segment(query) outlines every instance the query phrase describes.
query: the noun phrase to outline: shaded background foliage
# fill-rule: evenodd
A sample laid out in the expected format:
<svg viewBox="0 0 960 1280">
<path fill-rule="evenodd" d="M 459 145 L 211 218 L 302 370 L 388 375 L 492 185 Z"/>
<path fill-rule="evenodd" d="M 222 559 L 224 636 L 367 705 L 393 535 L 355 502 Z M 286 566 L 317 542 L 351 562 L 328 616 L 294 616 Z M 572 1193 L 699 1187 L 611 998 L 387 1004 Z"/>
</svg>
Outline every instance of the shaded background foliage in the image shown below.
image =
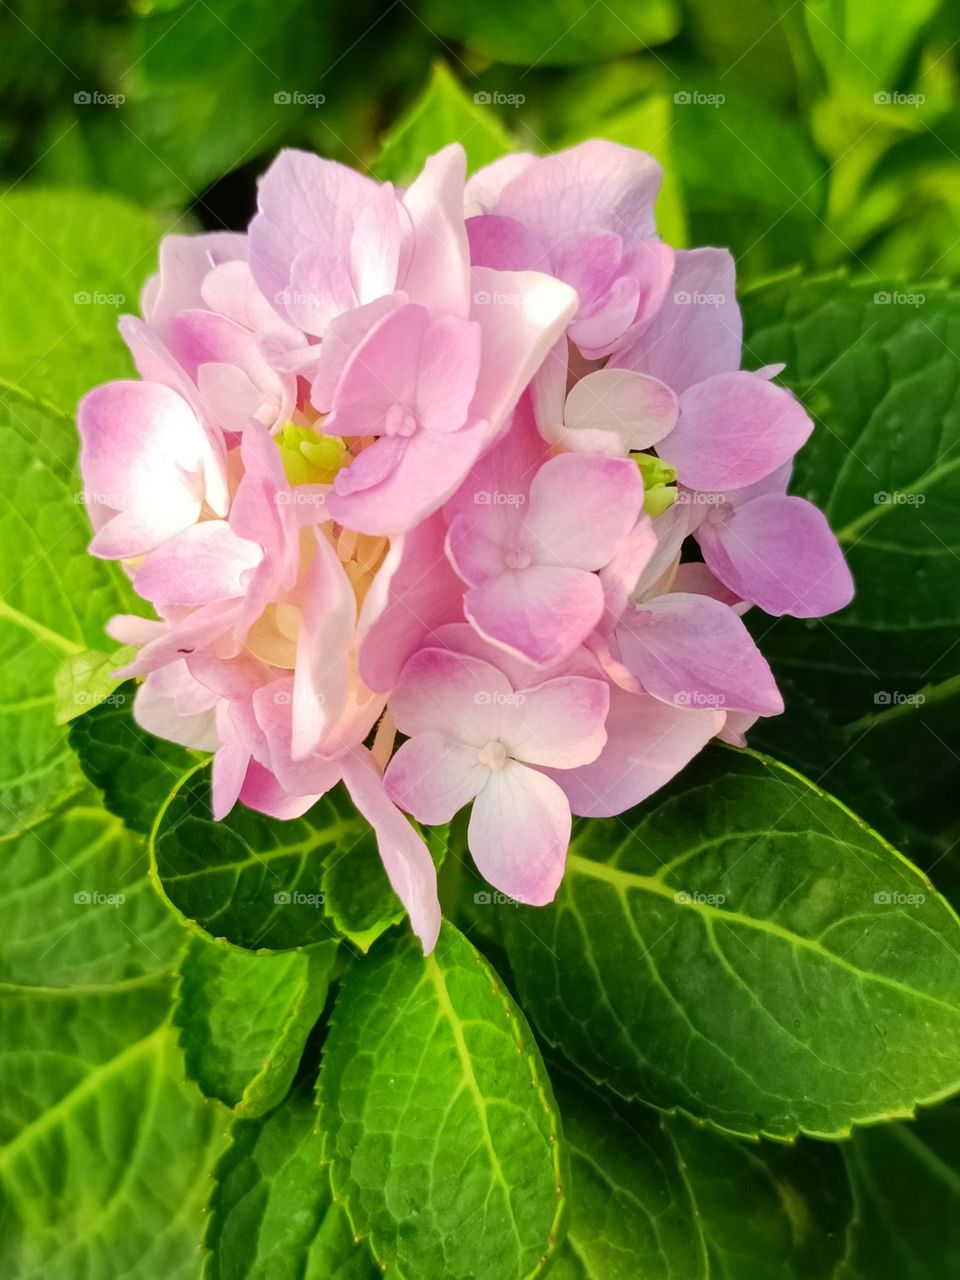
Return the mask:
<svg viewBox="0 0 960 1280">
<path fill-rule="evenodd" d="M 245 227 L 255 203 L 255 182 L 280 146 L 302 146 L 403 184 L 429 151 L 459 139 L 473 168 L 517 147 L 543 152 L 598 135 L 651 151 L 666 166 L 658 223 L 673 245 L 728 244 L 738 261 L 747 363 L 789 362 L 783 378 L 802 397 L 818 428 L 799 462 L 794 489 L 824 508 L 852 560 L 858 599 L 842 616 L 817 622 L 750 618 L 763 651 L 771 655 L 789 710 L 750 741 L 820 784 L 917 861 L 954 906 L 960 904 L 960 15 L 951 0 L 0 0 L 0 439 L 12 478 L 0 509 L 3 544 L 19 550 L 0 573 L 0 1053 L 9 1052 L 0 1109 L 0 1268 L 18 1280 L 194 1280 L 206 1207 L 205 1277 L 380 1274 L 317 1171 L 323 1156 L 348 1189 L 351 1124 L 345 1107 L 329 1150 L 316 1132 L 312 1097 L 328 987 L 381 1026 L 378 971 L 360 955 L 400 917 L 359 824 L 351 863 L 309 815 L 272 883 L 252 864 L 232 881 L 236 842 L 290 844 L 291 828 L 240 813 L 213 833 L 195 760 L 130 722 L 129 692 L 102 682 L 92 711 L 74 704 L 109 668 L 103 621 L 132 603 L 127 582 L 83 553 L 86 529 L 73 471 L 75 399 L 94 382 L 126 374 L 117 311 L 131 310 L 164 231 Z M 619 1280 L 621 1276 L 892 1280 L 960 1274 L 960 1146 L 956 1102 L 923 1109 L 918 1118 L 861 1130 L 844 1143 L 741 1141 L 586 1083 L 604 1079 L 611 1062 L 593 1061 L 592 1019 L 623 1012 L 613 1091 L 700 1105 L 714 1124 L 738 1134 L 779 1131 L 759 1117 L 730 1119 L 712 1089 L 728 1083 L 714 1068 L 702 1083 L 644 1061 L 658 1028 L 631 1022 L 647 955 L 638 937 L 662 917 L 694 1016 L 717 1017 L 716 1039 L 753 1024 L 751 1003 L 780 1012 L 797 954 L 764 952 L 743 990 L 750 1000 L 708 986 L 716 973 L 687 912 L 644 899 L 644 867 L 613 859 L 606 875 L 622 885 L 622 910 L 611 911 L 589 873 L 607 858 L 599 824 L 580 823 L 560 909 L 499 911 L 471 870 L 447 855 L 441 886 L 450 916 L 428 997 L 448 982 L 473 985 L 462 1024 L 483 1023 L 494 1045 L 518 1028 L 504 993 L 487 989 L 481 951 L 522 1000 L 547 1051 L 576 1192 L 552 1273 L 561 1280 Z M 877 1042 L 905 1055 L 903 1102 L 889 1101 L 887 1116 L 905 1116 L 916 1099 L 941 1096 L 939 1048 L 957 1041 L 916 995 L 949 987 L 950 909 L 938 899 L 923 917 L 877 909 L 873 890 L 922 883 L 829 799 L 753 761 L 710 752 L 650 806 L 626 817 L 635 832 L 660 812 L 685 814 L 709 786 L 756 869 L 757 898 L 789 864 L 778 864 L 775 835 L 838 891 L 833 930 L 847 929 L 866 965 L 906 974 L 903 1012 L 887 1027 L 878 1003 L 862 1027 L 839 1022 L 829 993 L 860 993 L 839 967 L 805 972 L 803 1031 L 840 1075 L 857 1053 L 867 1066 Z M 347 1019 L 331 1032 L 327 1108 L 391 1072 L 390 1036 L 365 1080 Z M 423 996 L 421 960 L 395 929 L 370 957 L 393 984 Z M 277 887 L 321 875 L 324 913 L 243 892 L 250 880 Z M 393 1241 L 389 1211 L 369 1204 L 372 1240 L 387 1257 L 420 1267 L 416 1240 Z M 595 999 L 580 980 L 578 927 L 597 918 L 601 962 Z M 777 1078 L 776 1039 L 762 1018 L 746 1050 Z M 799 1128 L 836 1134 L 862 1113 L 836 1098 L 837 1116 Z M 731 886 L 736 862 L 697 866 L 705 889 Z M 124 896 L 123 911 L 82 901 L 98 888 Z M 674 815 L 664 838 L 672 849 L 696 839 Z M 563 959 L 558 974 L 535 939 L 550 935 Z M 683 1042 L 668 1020 L 659 1028 L 667 1056 Z M 924 499 L 895 508 L 876 493 L 917 493 Z M 534 1210 L 554 1215 L 553 1181 Z"/>
</svg>

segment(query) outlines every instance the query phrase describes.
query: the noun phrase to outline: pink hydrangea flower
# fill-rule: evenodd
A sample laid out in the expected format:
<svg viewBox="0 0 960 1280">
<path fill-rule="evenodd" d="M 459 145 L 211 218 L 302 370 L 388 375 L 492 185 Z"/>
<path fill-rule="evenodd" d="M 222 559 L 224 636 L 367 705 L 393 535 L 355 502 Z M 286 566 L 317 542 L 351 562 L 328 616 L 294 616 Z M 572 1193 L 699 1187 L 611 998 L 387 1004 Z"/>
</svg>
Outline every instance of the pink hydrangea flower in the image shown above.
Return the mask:
<svg viewBox="0 0 960 1280">
<path fill-rule="evenodd" d="M 439 152 L 405 192 L 304 152 L 283 152 L 264 177 L 249 233 L 168 237 L 137 317 L 120 322 L 141 378 L 92 390 L 80 405 L 81 463 L 96 555 L 121 561 L 155 618 L 117 617 L 110 633 L 138 650 L 124 672 L 141 680 L 134 713 L 147 730 L 213 755 L 212 809 L 220 819 L 238 802 L 283 820 L 300 814 L 340 783 L 375 831 L 386 872 L 426 950 L 434 946 L 440 922 L 434 865 L 412 821 L 444 823 L 469 804 L 469 852 L 490 884 L 524 903 L 550 902 L 562 877 L 572 818 L 616 815 L 661 787 L 716 735 L 738 742 L 755 717 L 783 709 L 771 671 L 741 621 L 749 606 L 813 617 L 845 605 L 853 585 L 823 515 L 786 491 L 792 457 L 811 431 L 809 416 L 768 370 L 744 372 L 732 259 L 721 249 L 674 251 L 657 237 L 653 210 L 661 172 L 650 156 L 595 141 L 552 157 L 508 156 L 467 180 L 464 153 L 457 145 Z"/>
</svg>

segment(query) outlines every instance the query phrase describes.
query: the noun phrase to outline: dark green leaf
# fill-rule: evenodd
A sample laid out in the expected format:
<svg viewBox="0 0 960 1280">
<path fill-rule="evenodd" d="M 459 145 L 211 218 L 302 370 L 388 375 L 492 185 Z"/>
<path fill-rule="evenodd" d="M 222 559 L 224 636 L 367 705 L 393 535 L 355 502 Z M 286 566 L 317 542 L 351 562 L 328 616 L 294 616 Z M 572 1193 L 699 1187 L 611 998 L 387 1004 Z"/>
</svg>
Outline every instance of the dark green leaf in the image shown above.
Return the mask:
<svg viewBox="0 0 960 1280">
<path fill-rule="evenodd" d="M 955 353 L 960 345 L 960 307 L 957 295 L 936 284 L 852 283 L 839 276 L 809 280 L 790 275 L 744 295 L 748 356 L 751 363 L 786 360 L 785 381 L 796 391 L 818 423 L 812 439 L 798 457 L 793 490 L 823 507 L 847 554 L 857 585 L 856 599 L 843 612 L 819 622 L 756 618 L 763 648 L 776 669 L 788 674 L 839 721 L 855 720 L 955 674 L 955 646 L 960 638 L 960 593 L 956 591 L 957 552 L 960 547 L 960 406 Z"/>
<path fill-rule="evenodd" d="M 508 944 L 522 1002 L 545 1036 L 595 1079 L 667 1110 L 678 1108 L 736 1133 L 789 1137 L 801 1131 L 824 1137 L 844 1136 L 853 1125 L 910 1114 L 917 1103 L 941 1099 L 960 1087 L 960 921 L 924 876 L 839 804 L 795 773 L 762 757 L 715 747 L 647 804 L 617 819 L 581 822 L 574 834 L 565 879 L 554 905 L 508 916 Z"/>
<path fill-rule="evenodd" d="M 364 1246 L 355 1240 L 344 1210 L 333 1201 L 327 1168 L 322 1165 L 322 1140 L 316 1128 L 317 1114 L 308 1090 L 298 1086 L 277 1109 L 259 1120 L 236 1120 L 231 1131 L 231 1144 L 219 1161 L 205 1240 L 204 1280 L 377 1280 L 381 1273 Z"/>
<path fill-rule="evenodd" d="M 914 1123 L 882 1126 L 866 1130 L 842 1147 L 854 1192 L 855 1217 L 848 1233 L 846 1258 L 836 1274 L 838 1280 L 926 1280 L 939 1280 L 960 1273 L 960 1105 L 956 1101 L 920 1114 Z"/>
<path fill-rule="evenodd" d="M 362 949 L 403 913 L 382 868 L 373 831 L 357 812 L 341 786 L 326 794 L 300 819 L 277 821 L 238 805 L 224 821 L 214 822 L 211 815 L 209 767 L 201 764 L 182 777 L 159 814 L 151 842 L 155 871 L 161 889 L 175 908 L 213 936 L 250 949 L 286 950 L 343 935 Z"/>
<path fill-rule="evenodd" d="M 277 1105 L 288 1092 L 309 1034 L 324 1007 L 336 951 L 336 943 L 321 943 L 307 951 L 257 954 L 209 941 L 199 935 L 191 938 L 180 963 L 180 980 L 174 1014 L 188 1074 L 207 1097 L 219 1099 L 242 1117 L 257 1117 Z"/>
<path fill-rule="evenodd" d="M 136 684 L 130 681 L 73 723 L 69 732 L 70 743 L 79 758 L 81 768 L 88 779 L 102 791 L 106 807 L 134 830 L 149 834 L 160 807 L 186 771 L 196 764 L 196 758 L 182 746 L 152 736 L 139 726 L 132 715 Z"/>
<path fill-rule="evenodd" d="M 439 0 L 428 0 L 425 18 L 433 30 L 463 41 L 489 60 L 510 63 L 525 67 L 541 64 L 548 66 L 598 62 L 671 39 L 680 26 L 680 14 L 673 0 L 623 0 L 586 8 L 576 0 L 555 0 L 547 7 L 532 0 L 517 0 L 508 7 L 471 0 L 452 5 Z M 518 77 L 518 88 L 523 89 L 523 77 Z"/>
</svg>

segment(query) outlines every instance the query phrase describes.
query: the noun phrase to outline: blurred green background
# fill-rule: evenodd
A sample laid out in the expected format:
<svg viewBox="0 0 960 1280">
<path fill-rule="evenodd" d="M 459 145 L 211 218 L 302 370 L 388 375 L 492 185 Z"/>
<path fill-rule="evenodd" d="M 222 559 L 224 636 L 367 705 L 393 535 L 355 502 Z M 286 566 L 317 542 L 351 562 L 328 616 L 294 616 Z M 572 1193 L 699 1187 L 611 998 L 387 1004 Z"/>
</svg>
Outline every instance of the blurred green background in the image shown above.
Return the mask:
<svg viewBox="0 0 960 1280">
<path fill-rule="evenodd" d="M 462 138 L 475 163 L 503 150 L 503 136 L 540 152 L 598 134 L 652 150 L 669 168 L 660 214 L 663 233 L 675 243 L 724 243 L 733 249 L 746 279 L 797 263 L 921 279 L 954 275 L 960 258 L 960 120 L 956 91 L 960 8 L 947 0 L 637 0 L 512 0 L 508 5 L 482 0 L 338 0 L 324 5 L 313 0 L 132 0 L 5 0 L 0 5 L 0 154 L 5 188 L 26 183 L 112 190 L 176 217 L 186 212 L 204 226 L 243 227 L 253 207 L 256 176 L 282 145 L 299 145 L 403 181 L 414 147 L 395 146 L 378 159 L 381 141 L 401 118 L 407 135 L 420 123 Z"/>
</svg>

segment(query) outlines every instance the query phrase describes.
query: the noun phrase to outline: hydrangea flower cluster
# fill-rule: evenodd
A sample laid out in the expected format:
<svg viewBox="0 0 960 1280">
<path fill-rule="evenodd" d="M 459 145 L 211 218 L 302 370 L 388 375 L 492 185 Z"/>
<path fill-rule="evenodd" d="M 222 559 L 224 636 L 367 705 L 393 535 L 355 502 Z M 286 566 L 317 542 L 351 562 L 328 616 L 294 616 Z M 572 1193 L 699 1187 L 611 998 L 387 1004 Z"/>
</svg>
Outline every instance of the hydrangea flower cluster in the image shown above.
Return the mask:
<svg viewBox="0 0 960 1280">
<path fill-rule="evenodd" d="M 467 179 L 463 149 L 454 145 L 433 156 L 405 192 L 301 151 L 282 152 L 260 183 L 259 210 L 246 233 L 167 237 L 142 300 L 142 316 L 120 322 L 142 380 L 110 382 L 80 404 L 81 462 L 96 556 L 120 560 L 157 618 L 117 617 L 110 634 L 138 650 L 123 674 L 142 678 L 134 709 L 141 725 L 166 739 L 213 752 L 212 810 L 221 818 L 238 802 L 282 819 L 300 815 L 340 781 L 375 831 L 386 871 L 427 951 L 435 944 L 440 919 L 434 865 L 414 823 L 443 824 L 468 804 L 470 855 L 492 886 L 525 904 L 550 902 L 562 877 L 573 815 L 612 816 L 646 798 L 717 735 L 737 743 L 754 719 L 783 709 L 772 674 L 740 618 L 751 604 L 775 615 L 821 616 L 849 602 L 852 580 L 822 513 L 786 491 L 792 458 L 812 429 L 803 407 L 773 380 L 779 368 L 741 371 L 741 327 L 731 255 L 716 247 L 676 252 L 657 238 L 653 210 L 662 172 L 650 156 L 598 140 L 546 158 L 512 154 Z"/>
</svg>

